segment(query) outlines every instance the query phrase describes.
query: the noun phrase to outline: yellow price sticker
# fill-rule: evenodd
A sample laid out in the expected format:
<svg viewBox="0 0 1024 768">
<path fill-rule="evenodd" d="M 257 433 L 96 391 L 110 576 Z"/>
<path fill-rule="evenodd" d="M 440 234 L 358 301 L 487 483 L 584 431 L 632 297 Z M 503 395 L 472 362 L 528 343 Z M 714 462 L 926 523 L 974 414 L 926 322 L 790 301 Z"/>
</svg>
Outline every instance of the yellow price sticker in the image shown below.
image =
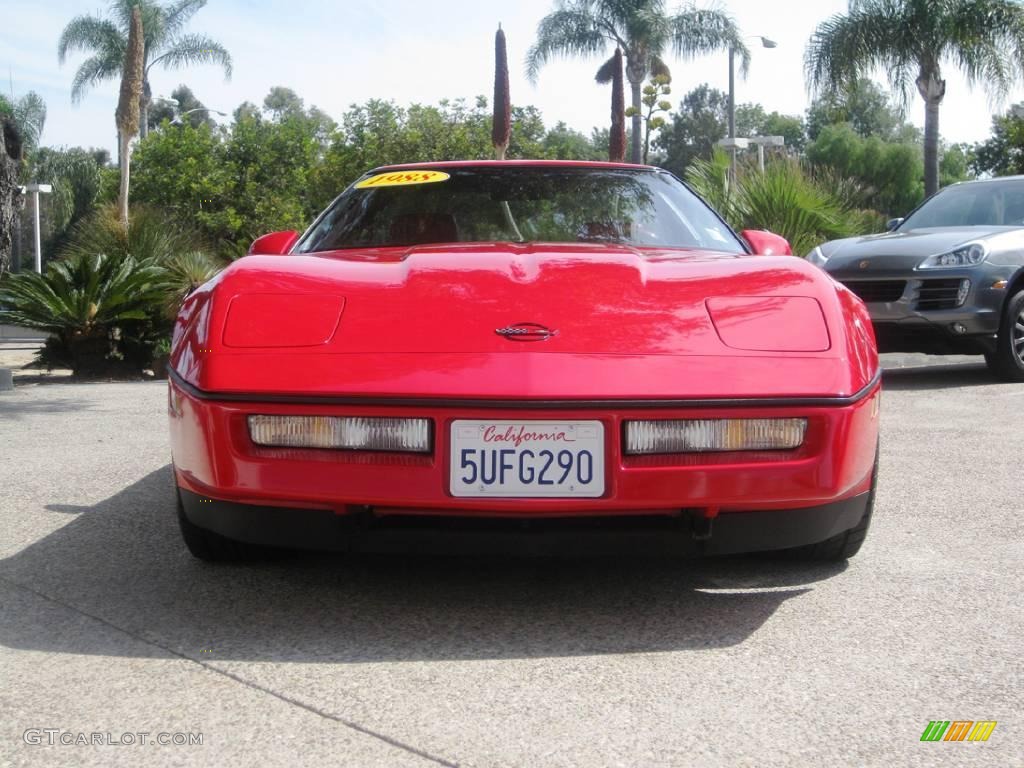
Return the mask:
<svg viewBox="0 0 1024 768">
<path fill-rule="evenodd" d="M 358 182 L 355 187 L 359 189 L 393 186 L 411 185 L 442 182 L 450 178 L 449 174 L 443 172 L 430 170 L 415 170 L 411 171 L 389 172 L 376 175 Z"/>
</svg>

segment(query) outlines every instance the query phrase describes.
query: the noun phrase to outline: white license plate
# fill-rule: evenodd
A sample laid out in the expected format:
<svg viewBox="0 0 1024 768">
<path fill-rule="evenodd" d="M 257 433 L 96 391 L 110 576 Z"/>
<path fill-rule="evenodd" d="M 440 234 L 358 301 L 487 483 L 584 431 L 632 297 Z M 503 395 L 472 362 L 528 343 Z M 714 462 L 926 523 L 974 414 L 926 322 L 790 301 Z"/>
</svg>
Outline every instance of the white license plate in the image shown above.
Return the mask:
<svg viewBox="0 0 1024 768">
<path fill-rule="evenodd" d="M 450 437 L 450 491 L 456 497 L 510 497 L 561 498 L 568 497 L 597 498 L 605 492 L 604 457 L 604 425 L 598 421 L 576 421 L 572 422 L 460 420 L 452 423 Z"/>
</svg>

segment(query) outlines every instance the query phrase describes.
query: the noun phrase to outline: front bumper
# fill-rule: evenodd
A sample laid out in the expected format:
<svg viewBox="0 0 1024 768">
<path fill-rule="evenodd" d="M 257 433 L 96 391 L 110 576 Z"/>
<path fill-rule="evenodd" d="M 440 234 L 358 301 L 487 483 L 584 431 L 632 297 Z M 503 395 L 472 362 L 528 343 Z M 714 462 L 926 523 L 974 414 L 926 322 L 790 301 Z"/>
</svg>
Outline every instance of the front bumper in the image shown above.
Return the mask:
<svg viewBox="0 0 1024 768">
<path fill-rule="evenodd" d="M 239 504 L 208 499 L 201 495 L 180 489 L 182 510 L 192 524 L 240 542 L 276 548 L 344 552 L 443 554 L 510 554 L 540 556 L 639 554 L 674 556 L 706 556 L 776 550 L 821 542 L 856 526 L 867 511 L 870 493 L 819 506 L 786 510 L 723 513 L 712 520 L 693 510 L 682 510 L 673 514 L 616 517 L 540 518 L 529 520 L 411 515 L 376 515 L 371 507 L 345 516 L 328 511 Z"/>
<path fill-rule="evenodd" d="M 925 352 L 935 354 L 983 354 L 994 350 L 1007 292 L 1005 288 L 993 288 L 998 282 L 1012 278 L 1013 268 L 984 264 L 973 268 L 927 271 L 872 270 L 870 274 L 845 270 L 833 272 L 832 276 L 864 300 L 875 328 L 879 352 Z M 969 282 L 969 288 L 962 302 L 957 302 L 955 285 Z"/>
<path fill-rule="evenodd" d="M 562 405 L 558 407 L 440 402 L 432 407 L 422 403 L 404 405 L 246 401 L 199 392 L 172 376 L 169 386 L 169 410 L 176 481 L 184 496 L 187 515 L 199 526 L 245 540 L 266 536 L 280 544 L 337 548 L 345 526 L 359 520 L 460 519 L 464 521 L 503 520 L 507 523 L 604 520 L 658 520 L 660 525 L 687 527 L 694 520 L 723 522 L 726 529 L 742 522 L 755 538 L 764 537 L 765 547 L 742 545 L 751 549 L 796 545 L 789 536 L 782 545 L 767 529 L 791 530 L 812 541 L 856 524 L 859 517 L 844 503 L 869 491 L 878 434 L 879 387 L 877 380 L 863 392 L 834 404 L 785 402 L 688 405 Z M 448 434 L 453 420 L 474 419 L 601 420 L 605 428 L 606 492 L 599 498 L 524 499 L 456 498 L 448 491 Z M 251 443 L 246 424 L 247 415 L 260 413 L 422 417 L 433 421 L 434 452 L 424 455 L 268 448 Z M 703 418 L 786 418 L 807 418 L 806 442 L 797 450 L 755 453 L 625 456 L 621 450 L 623 423 L 626 419 Z M 294 520 L 296 541 L 284 532 Z M 310 539 L 300 530 L 315 531 Z"/>
</svg>

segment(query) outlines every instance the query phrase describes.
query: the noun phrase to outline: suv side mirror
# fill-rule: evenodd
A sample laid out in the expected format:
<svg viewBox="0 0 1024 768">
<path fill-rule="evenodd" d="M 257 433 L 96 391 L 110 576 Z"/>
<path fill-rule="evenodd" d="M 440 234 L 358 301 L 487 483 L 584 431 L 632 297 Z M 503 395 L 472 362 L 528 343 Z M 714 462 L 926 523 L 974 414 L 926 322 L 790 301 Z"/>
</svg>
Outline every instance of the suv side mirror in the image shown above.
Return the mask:
<svg viewBox="0 0 1024 768">
<path fill-rule="evenodd" d="M 299 238 L 299 233 L 294 230 L 289 230 L 270 233 L 257 238 L 249 248 L 247 255 L 259 254 L 264 255 L 284 255 L 288 254 Z"/>
<path fill-rule="evenodd" d="M 890 232 L 894 230 L 902 224 L 906 220 L 903 218 L 894 218 L 889 220 L 886 224 L 886 231 Z"/>
<path fill-rule="evenodd" d="M 792 255 L 792 250 L 790 244 L 785 238 L 765 230 L 745 230 L 741 232 L 741 236 L 750 246 L 756 255 Z"/>
</svg>

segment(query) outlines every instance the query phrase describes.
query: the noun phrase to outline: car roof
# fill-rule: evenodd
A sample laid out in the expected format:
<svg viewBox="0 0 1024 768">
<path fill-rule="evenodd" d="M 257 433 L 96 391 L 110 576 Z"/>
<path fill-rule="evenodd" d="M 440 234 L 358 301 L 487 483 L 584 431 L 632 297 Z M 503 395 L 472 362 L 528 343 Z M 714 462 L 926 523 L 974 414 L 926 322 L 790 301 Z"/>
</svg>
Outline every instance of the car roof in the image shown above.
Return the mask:
<svg viewBox="0 0 1024 768">
<path fill-rule="evenodd" d="M 1007 182 L 1019 182 L 1024 181 L 1024 175 L 1014 175 L 1010 176 L 994 177 L 989 178 L 968 180 L 955 183 L 947 186 L 951 187 L 981 184 L 997 184 Z"/>
<path fill-rule="evenodd" d="M 458 161 L 422 162 L 404 164 L 387 165 L 375 168 L 370 172 L 380 172 L 392 170 L 460 168 L 485 167 L 495 168 L 506 167 L 552 167 L 594 169 L 620 169 L 636 171 L 657 171 L 662 170 L 651 165 L 645 165 L 599 161 L 551 160 L 462 160 Z"/>
</svg>

